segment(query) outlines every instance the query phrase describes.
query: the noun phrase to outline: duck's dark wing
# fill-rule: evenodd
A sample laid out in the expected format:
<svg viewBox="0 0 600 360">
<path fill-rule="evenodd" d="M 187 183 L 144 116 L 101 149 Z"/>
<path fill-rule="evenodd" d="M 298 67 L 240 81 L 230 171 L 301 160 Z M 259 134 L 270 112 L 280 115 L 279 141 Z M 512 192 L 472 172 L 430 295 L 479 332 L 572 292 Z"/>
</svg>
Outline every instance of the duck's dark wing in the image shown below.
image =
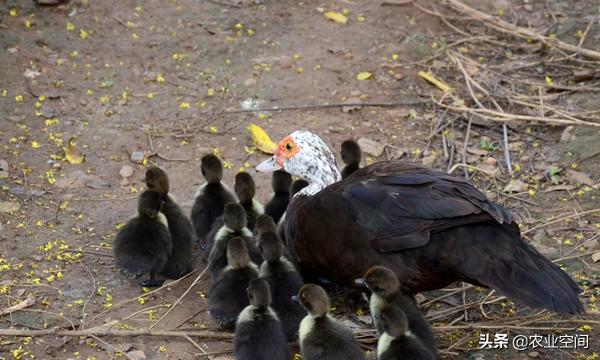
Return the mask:
<svg viewBox="0 0 600 360">
<path fill-rule="evenodd" d="M 356 212 L 356 222 L 364 229 L 370 232 L 373 238 L 372 245 L 382 252 L 395 251 L 424 246 L 429 240 L 430 234 L 458 226 L 485 221 L 493 221 L 511 224 L 513 219 L 509 211 L 491 202 L 469 182 L 437 171 L 396 162 L 383 162 L 358 170 L 349 181 L 345 181 L 332 185 L 330 190 L 319 193 L 315 196 L 326 196 L 343 197 Z"/>
</svg>

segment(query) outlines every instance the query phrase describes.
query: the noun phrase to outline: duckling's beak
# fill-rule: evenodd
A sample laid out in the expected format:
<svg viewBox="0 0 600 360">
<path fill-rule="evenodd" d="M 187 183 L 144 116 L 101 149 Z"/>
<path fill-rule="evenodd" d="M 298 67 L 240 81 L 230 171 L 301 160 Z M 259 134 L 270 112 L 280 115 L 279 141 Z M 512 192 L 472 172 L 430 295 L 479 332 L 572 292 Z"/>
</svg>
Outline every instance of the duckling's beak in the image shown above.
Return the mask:
<svg viewBox="0 0 600 360">
<path fill-rule="evenodd" d="M 366 282 L 364 278 L 359 278 L 355 279 L 355 284 L 358 285 L 362 286 L 366 286 Z"/>
<path fill-rule="evenodd" d="M 283 169 L 282 168 L 277 162 L 276 160 L 276 156 L 273 156 L 273 157 L 260 163 L 256 168 L 257 171 L 262 172 L 271 172 L 279 170 Z"/>
<path fill-rule="evenodd" d="M 293 295 L 291 298 L 292 302 L 293 301 L 299 302 L 299 298 L 298 295 Z"/>
</svg>

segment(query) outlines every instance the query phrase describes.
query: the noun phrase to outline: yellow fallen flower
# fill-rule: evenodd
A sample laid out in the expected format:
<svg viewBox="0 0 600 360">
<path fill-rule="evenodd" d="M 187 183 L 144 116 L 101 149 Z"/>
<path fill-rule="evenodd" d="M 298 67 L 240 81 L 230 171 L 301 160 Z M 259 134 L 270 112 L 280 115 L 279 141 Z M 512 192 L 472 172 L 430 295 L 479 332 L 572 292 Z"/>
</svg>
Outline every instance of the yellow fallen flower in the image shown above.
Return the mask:
<svg viewBox="0 0 600 360">
<path fill-rule="evenodd" d="M 272 141 L 267 133 L 259 126 L 254 124 L 250 124 L 247 128 L 251 136 L 255 146 L 261 151 L 268 154 L 273 154 L 274 150 L 277 145 Z"/>
</svg>

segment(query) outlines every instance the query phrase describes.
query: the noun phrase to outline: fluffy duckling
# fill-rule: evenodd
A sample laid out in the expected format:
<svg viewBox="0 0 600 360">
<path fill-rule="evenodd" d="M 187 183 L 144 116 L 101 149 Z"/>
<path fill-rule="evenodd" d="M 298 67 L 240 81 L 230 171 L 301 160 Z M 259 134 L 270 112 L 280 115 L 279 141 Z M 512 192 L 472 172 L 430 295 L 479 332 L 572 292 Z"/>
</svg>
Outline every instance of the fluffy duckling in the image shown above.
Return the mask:
<svg viewBox="0 0 600 360">
<path fill-rule="evenodd" d="M 217 278 L 222 270 L 227 266 L 227 246 L 230 239 L 236 237 L 242 238 L 247 248 L 251 258 L 255 263 L 259 264 L 262 262 L 262 258 L 258 250 L 252 233 L 246 226 L 247 216 L 242 206 L 236 203 L 230 203 L 225 206 L 223 217 L 223 225 L 219 228 L 215 228 L 209 235 L 210 240 L 208 244 L 210 248 L 210 252 L 208 258 L 208 270 L 213 280 Z"/>
<path fill-rule="evenodd" d="M 372 292 L 370 299 L 370 309 L 374 324 L 379 334 L 384 332 L 383 326 L 380 320 L 381 316 L 380 313 L 382 308 L 387 305 L 399 307 L 406 315 L 409 331 L 421 340 L 428 349 L 436 349 L 435 339 L 433 335 L 430 327 L 423 315 L 417 306 L 413 297 L 403 294 L 400 290 L 400 284 L 396 275 L 391 269 L 381 266 L 373 266 L 365 274 L 363 278 L 355 280 L 357 284 L 364 285 Z"/>
<path fill-rule="evenodd" d="M 269 232 L 277 232 L 277 225 L 275 221 L 274 221 L 272 217 L 266 214 L 260 214 L 256 219 L 254 231 L 255 235 L 259 237 L 263 234 Z"/>
<path fill-rule="evenodd" d="M 190 221 L 169 193 L 170 189 L 168 174 L 162 169 L 153 165 L 146 171 L 145 180 L 148 189 L 157 191 L 161 194 L 163 201 L 161 212 L 166 218 L 169 230 L 172 240 L 172 252 L 167 261 L 161 273 L 170 278 L 176 279 L 192 271 L 192 244 L 194 240 L 194 232 L 193 227 Z"/>
<path fill-rule="evenodd" d="M 270 201 L 265 205 L 264 213 L 270 216 L 277 224 L 287 208 L 290 197 L 290 190 L 292 182 L 292 178 L 290 174 L 282 170 L 273 172 L 271 183 L 273 192 L 273 196 Z"/>
<path fill-rule="evenodd" d="M 195 194 L 195 198 L 191 213 L 191 218 L 199 244 L 202 249 L 206 249 L 206 236 L 210 231 L 216 219 L 222 215 L 224 210 L 225 204 L 238 201 L 233 193 L 221 182 L 223 175 L 223 166 L 221 160 L 213 154 L 209 154 L 202 157 L 201 162 L 201 172 L 207 183 L 200 186 Z"/>
<path fill-rule="evenodd" d="M 292 263 L 283 256 L 284 245 L 274 231 L 263 233 L 259 239 L 259 248 L 264 259 L 258 275 L 269 283 L 272 293 L 272 307 L 279 317 L 284 327 L 285 333 L 288 339 L 293 340 L 296 338 L 300 322 L 306 314 L 299 303 L 290 299 L 298 293 L 303 284 L 302 278 Z"/>
<path fill-rule="evenodd" d="M 252 279 L 247 289 L 247 294 L 250 305 L 245 308 L 240 314 L 235 327 L 234 346 L 234 352 L 236 360 L 290 360 L 290 353 L 285 335 L 281 322 L 276 314 L 270 306 L 271 298 L 269 283 L 262 279 Z"/>
<path fill-rule="evenodd" d="M 114 242 L 113 248 L 116 264 L 123 273 L 131 275 L 137 278 L 149 273 L 150 279 L 143 281 L 141 285 L 147 287 L 160 286 L 163 281 L 155 279 L 155 275 L 161 272 L 171 253 L 172 243 L 165 216 L 160 213 L 162 202 L 160 192 L 147 190 L 140 195 L 138 202 L 138 215 L 129 221 L 118 233 Z"/>
<path fill-rule="evenodd" d="M 301 289 L 298 295 L 294 297 L 299 301 L 309 314 L 302 321 L 300 325 L 299 336 L 299 341 L 302 359 L 307 360 L 364 360 L 365 356 L 350 330 L 327 314 L 331 305 L 330 300 L 324 289 L 317 285 L 311 284 L 306 284 Z"/>
<path fill-rule="evenodd" d="M 264 213 L 264 209 L 261 203 L 257 200 L 255 198 L 256 189 L 254 180 L 250 174 L 246 172 L 240 172 L 236 174 L 234 181 L 234 190 L 239 200 L 239 204 L 243 206 L 247 216 L 247 227 L 251 230 L 253 230 L 257 216 Z"/>
<path fill-rule="evenodd" d="M 240 313 L 249 303 L 245 290 L 251 280 L 258 277 L 258 272 L 257 267 L 250 259 L 248 250 L 243 239 L 238 237 L 234 237 L 227 242 L 227 265 L 216 282 L 214 282 L 208 293 L 208 307 L 209 311 L 220 327 L 230 330 L 234 328 L 237 318 Z"/>
<path fill-rule="evenodd" d="M 354 172 L 359 169 L 361 159 L 362 155 L 362 151 L 360 147 L 356 141 L 350 139 L 343 142 L 341 146 L 341 150 L 340 154 L 343 161 L 345 165 L 341 173 L 343 179 L 347 177 Z"/>
<path fill-rule="evenodd" d="M 436 360 L 436 353 L 435 349 L 430 349 L 416 336 L 409 330 L 408 320 L 406 314 L 402 311 L 400 307 L 387 305 L 380 309 L 379 316 L 383 331 L 378 340 L 377 355 L 378 360 Z"/>
</svg>

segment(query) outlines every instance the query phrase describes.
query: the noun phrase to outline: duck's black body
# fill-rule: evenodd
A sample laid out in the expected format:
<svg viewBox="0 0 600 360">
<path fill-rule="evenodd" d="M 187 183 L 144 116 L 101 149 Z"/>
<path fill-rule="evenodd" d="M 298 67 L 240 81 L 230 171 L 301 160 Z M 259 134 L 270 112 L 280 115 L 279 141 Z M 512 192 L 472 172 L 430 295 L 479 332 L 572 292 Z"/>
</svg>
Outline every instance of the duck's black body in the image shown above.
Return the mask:
<svg viewBox="0 0 600 360">
<path fill-rule="evenodd" d="M 163 282 L 155 279 L 155 275 L 161 272 L 171 253 L 172 247 L 172 239 L 166 226 L 159 218 L 161 197 L 158 192 L 147 190 L 140 195 L 139 215 L 130 220 L 117 234 L 113 247 L 116 264 L 124 274 L 138 278 L 146 274 L 150 274 L 150 279 L 141 283 L 142 286 L 158 286 Z"/>
<path fill-rule="evenodd" d="M 238 237 L 243 239 L 253 262 L 260 264 L 262 261 L 262 257 L 256 246 L 256 243 L 252 234 L 247 228 L 243 228 L 242 231 L 232 231 L 224 226 L 218 232 L 208 258 L 208 270 L 213 280 L 217 278 L 221 272 L 227 265 L 227 260 L 226 251 L 228 242 L 231 238 Z"/>
<path fill-rule="evenodd" d="M 509 211 L 491 202 L 467 181 L 414 164 L 397 161 L 383 161 L 357 170 L 352 176 L 326 187 L 312 196 L 296 195 L 288 207 L 283 225 L 287 246 L 307 278 L 326 277 L 335 282 L 352 286 L 352 281 L 374 265 L 381 265 L 391 268 L 398 276 L 405 292 L 415 292 L 440 288 L 456 281 L 465 281 L 478 285 L 490 287 L 519 302 L 534 307 L 540 307 L 564 314 L 585 312 L 578 297 L 579 289 L 576 283 L 564 272 L 521 239 L 519 228 Z"/>
<path fill-rule="evenodd" d="M 408 336 L 403 336 L 392 339 L 385 339 L 389 342 L 383 351 L 378 354 L 377 360 L 435 360 L 436 357 L 432 351 L 419 339 L 410 335 Z"/>
<path fill-rule="evenodd" d="M 280 170 L 273 173 L 272 178 L 272 188 L 274 193 L 272 198 L 265 206 L 264 212 L 267 216 L 268 214 L 277 224 L 287 208 L 290 197 L 290 191 L 292 183 L 292 179 L 290 174 Z"/>
<path fill-rule="evenodd" d="M 300 332 L 300 346 L 303 360 L 365 360 L 364 353 L 354 338 L 353 334 L 350 330 L 328 316 L 313 317 L 309 314 L 302 322 Z"/>
<path fill-rule="evenodd" d="M 235 327 L 234 350 L 236 360 L 290 360 L 290 353 L 281 321 L 269 305 L 269 285 L 264 280 L 256 279 L 251 281 L 248 287 L 248 296 L 251 303 L 240 313 Z"/>
<path fill-rule="evenodd" d="M 245 172 L 240 172 L 235 175 L 234 189 L 240 205 L 244 208 L 247 218 L 247 227 L 253 232 L 256 219 L 259 215 L 264 213 L 264 209 L 261 203 L 255 199 L 255 194 L 256 190 L 255 183 L 251 175 Z"/>
<path fill-rule="evenodd" d="M 245 267 L 238 269 L 228 269 L 224 271 L 208 292 L 208 307 L 211 314 L 222 328 L 227 329 L 233 329 L 239 314 L 249 303 L 246 294 L 246 288 L 251 280 L 258 277 L 258 273 L 255 267 Z"/>
<path fill-rule="evenodd" d="M 193 270 L 192 244 L 194 240 L 194 230 L 190 221 L 177 204 L 170 196 L 165 196 L 161 211 L 166 217 L 170 234 L 172 239 L 172 251 L 161 273 L 170 278 L 175 279 L 187 274 Z"/>
</svg>

